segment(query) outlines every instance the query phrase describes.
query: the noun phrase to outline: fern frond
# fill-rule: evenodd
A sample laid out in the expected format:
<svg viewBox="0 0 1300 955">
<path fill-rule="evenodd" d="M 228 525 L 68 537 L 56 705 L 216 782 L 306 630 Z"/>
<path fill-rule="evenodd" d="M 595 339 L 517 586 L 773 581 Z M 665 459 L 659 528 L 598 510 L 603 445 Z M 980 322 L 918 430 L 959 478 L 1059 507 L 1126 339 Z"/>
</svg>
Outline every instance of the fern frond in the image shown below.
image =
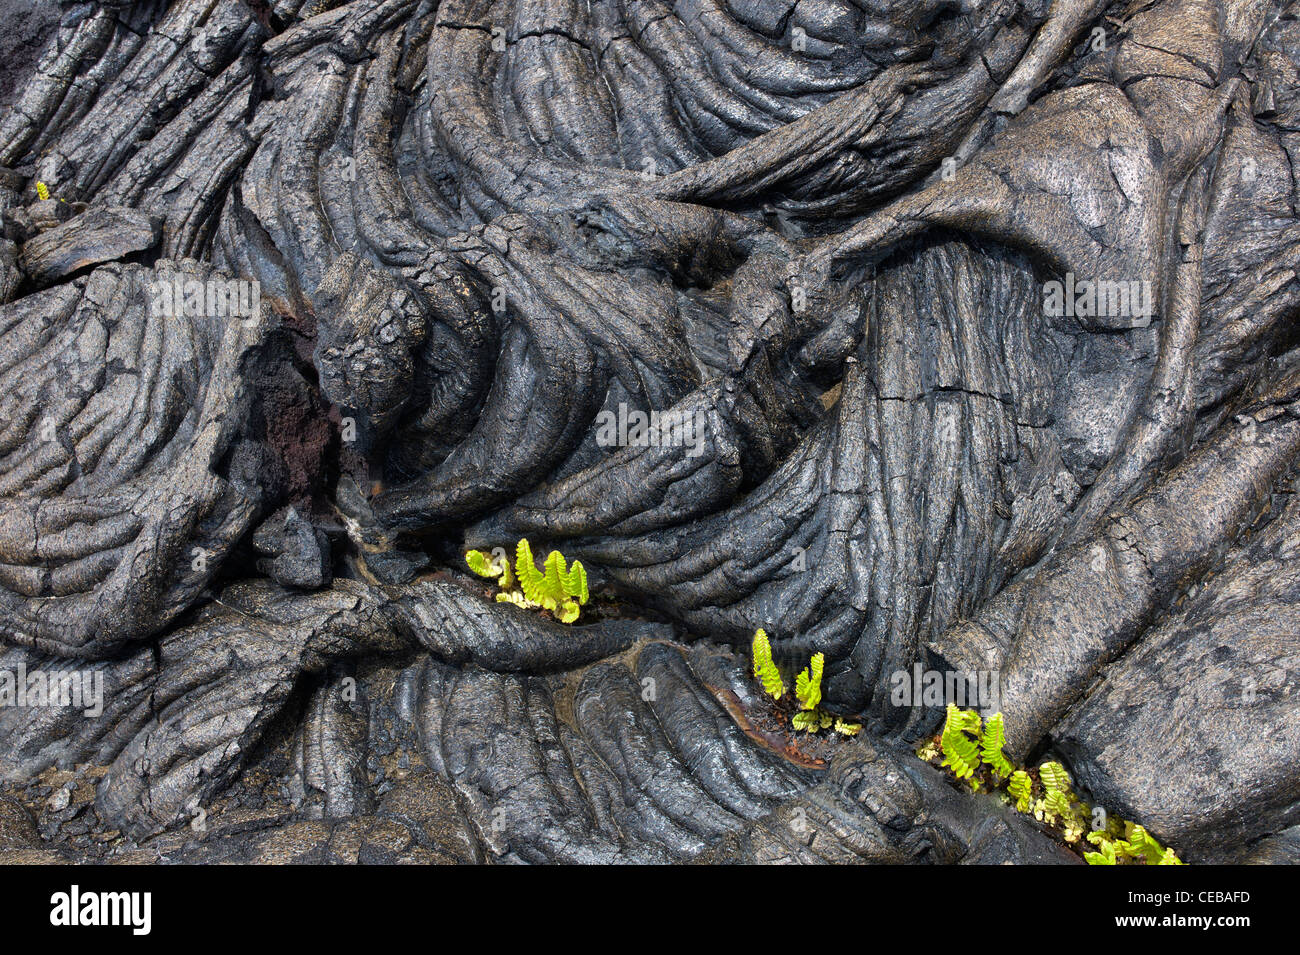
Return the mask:
<svg viewBox="0 0 1300 955">
<path fill-rule="evenodd" d="M 984 731 L 981 737 L 980 749 L 982 761 L 990 766 L 999 776 L 1006 778 L 1012 776 L 1013 768 L 1002 751 L 1005 744 L 1003 716 L 998 713 L 990 717 L 985 724 Z"/>
<path fill-rule="evenodd" d="M 36 184 L 36 189 L 39 200 L 45 201 L 50 198 L 50 193 L 47 185 L 42 181 L 38 181 Z"/>
<path fill-rule="evenodd" d="M 1016 770 L 1011 774 L 1007 787 L 1007 791 L 1015 799 L 1015 808 L 1022 813 L 1028 812 L 1031 806 L 1032 794 L 1032 779 L 1024 770 Z"/>
<path fill-rule="evenodd" d="M 762 685 L 765 692 L 775 700 L 779 700 L 785 693 L 786 687 L 778 669 L 772 660 L 770 643 L 764 629 L 759 629 L 755 634 L 752 645 L 753 670 L 755 677 Z"/>
<path fill-rule="evenodd" d="M 562 623 L 569 624 L 575 622 L 580 615 L 580 610 L 579 606 L 575 601 L 566 599 L 561 602 L 555 612 L 558 620 Z"/>
<path fill-rule="evenodd" d="M 794 729 L 815 733 L 832 725 L 833 718 L 819 710 L 799 710 L 792 718 L 792 725 Z"/>
<path fill-rule="evenodd" d="M 1108 841 L 1101 843 L 1099 851 L 1095 852 L 1084 852 L 1084 858 L 1088 865 L 1117 865 L 1117 861 L 1114 843 Z"/>
<path fill-rule="evenodd" d="M 1044 790 L 1048 792 L 1058 791 L 1068 794 L 1070 790 L 1070 779 L 1065 769 L 1059 762 L 1049 761 L 1038 767 L 1039 777 L 1043 784 Z"/>
<path fill-rule="evenodd" d="M 1167 850 L 1142 826 L 1126 822 L 1126 843 L 1129 855 L 1134 858 L 1143 858 L 1148 865 L 1178 865 L 1183 864 L 1172 850 Z"/>
<path fill-rule="evenodd" d="M 580 561 L 575 560 L 562 581 L 565 594 L 576 599 L 578 603 L 584 605 L 588 602 L 589 596 L 587 576 L 584 567 Z"/>
<path fill-rule="evenodd" d="M 497 559 L 486 553 L 476 550 L 471 550 L 464 555 L 466 562 L 472 572 L 481 577 L 496 577 L 498 586 L 504 590 L 513 586 L 514 580 L 508 558 Z"/>
<path fill-rule="evenodd" d="M 821 686 L 824 664 L 824 654 L 819 652 L 811 656 L 810 665 L 797 675 L 796 682 L 796 696 L 802 709 L 807 710 L 815 710 L 822 700 Z"/>
<path fill-rule="evenodd" d="M 524 596 L 533 603 L 540 606 L 544 606 L 544 574 L 536 566 L 528 539 L 524 538 L 518 542 L 516 550 L 516 562 L 515 573 Z"/>
<path fill-rule="evenodd" d="M 1086 826 L 1084 807 L 1079 802 L 1070 802 L 1067 797 L 1066 809 L 1062 814 L 1062 836 L 1067 843 L 1076 843 L 1083 837 Z"/>
<path fill-rule="evenodd" d="M 564 594 L 564 582 L 567 576 L 567 561 L 558 550 L 552 550 L 545 559 L 543 566 L 543 585 L 553 598 L 562 598 Z"/>
<path fill-rule="evenodd" d="M 751 643 L 752 672 L 755 678 L 761 681 L 763 671 L 771 661 L 770 643 L 765 631 L 760 628 L 755 633 Z"/>
<path fill-rule="evenodd" d="M 567 560 L 559 550 L 552 550 L 543 563 L 544 576 L 546 580 L 546 584 L 555 594 L 564 595 L 565 581 L 568 574 Z"/>
<path fill-rule="evenodd" d="M 1058 818 L 1067 819 L 1070 815 L 1070 802 L 1068 793 L 1059 789 L 1049 789 L 1045 794 L 1043 801 L 1043 812 L 1047 822 L 1055 822 Z"/>
<path fill-rule="evenodd" d="M 862 729 L 862 725 L 857 723 L 851 723 L 846 721 L 841 718 L 836 718 L 834 725 L 835 732 L 848 737 L 853 737 L 859 734 Z"/>
<path fill-rule="evenodd" d="M 963 712 L 950 702 L 947 711 L 947 716 L 941 737 L 941 745 L 944 755 L 943 765 L 951 768 L 958 779 L 963 779 L 972 776 L 980 761 L 976 741 L 968 735 L 968 727 L 975 725 L 977 733 L 979 719 L 978 714 Z M 969 716 L 974 716 L 975 724 L 971 723 Z"/>
<path fill-rule="evenodd" d="M 1142 854 L 1140 848 L 1123 839 L 1117 839 L 1112 841 L 1112 845 L 1118 858 L 1131 858 L 1135 859 L 1140 858 Z"/>
<path fill-rule="evenodd" d="M 578 619 L 580 612 L 579 604 L 585 604 L 589 598 L 587 575 L 580 562 L 575 561 L 571 569 L 566 567 L 565 557 L 557 550 L 548 555 L 543 571 L 537 568 L 529 542 L 526 538 L 519 540 L 516 549 L 514 573 L 507 557 L 495 558 L 481 551 L 471 550 L 465 554 L 466 562 L 472 572 L 482 577 L 495 577 L 502 592 L 496 595 L 496 600 L 531 609 L 541 608 L 550 612 L 562 623 L 572 623 Z M 517 581 L 519 590 L 513 590 Z"/>
<path fill-rule="evenodd" d="M 961 710 L 950 704 L 951 709 L 956 710 L 956 714 L 953 718 L 956 722 L 956 726 L 966 732 L 978 738 L 982 731 L 982 721 L 977 711 L 973 710 Z"/>
<path fill-rule="evenodd" d="M 489 555 L 477 550 L 470 550 L 465 555 L 466 562 L 472 572 L 481 577 L 497 577 L 499 573 Z"/>
</svg>

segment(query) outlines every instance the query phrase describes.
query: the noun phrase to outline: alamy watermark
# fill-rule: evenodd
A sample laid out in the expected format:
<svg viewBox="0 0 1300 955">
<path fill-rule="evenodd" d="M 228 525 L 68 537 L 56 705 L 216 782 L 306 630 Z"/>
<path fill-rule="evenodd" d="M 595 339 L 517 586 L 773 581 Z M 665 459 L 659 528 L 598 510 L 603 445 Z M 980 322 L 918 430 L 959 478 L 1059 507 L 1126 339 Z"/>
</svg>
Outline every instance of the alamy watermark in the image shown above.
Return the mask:
<svg viewBox="0 0 1300 955">
<path fill-rule="evenodd" d="M 116 926 L 129 927 L 136 936 L 149 935 L 151 930 L 152 894 L 147 891 L 83 891 L 74 883 L 67 892 L 57 892 L 50 896 L 50 924 L 57 927 Z"/>
<path fill-rule="evenodd" d="M 706 415 L 698 410 L 643 411 L 629 408 L 625 403 L 619 403 L 617 411 L 606 409 L 597 414 L 596 443 L 601 447 L 686 447 L 687 457 L 699 457 L 704 451 L 706 422 Z"/>
<path fill-rule="evenodd" d="M 103 670 L 64 670 L 54 671 L 36 670 L 29 673 L 23 663 L 14 670 L 0 670 L 0 707 L 39 707 L 80 709 L 86 717 L 98 717 L 103 711 L 104 687 Z"/>
<path fill-rule="evenodd" d="M 1000 710 L 1000 679 L 998 670 L 932 670 L 923 668 L 919 662 L 909 670 L 897 670 L 890 674 L 890 704 L 897 707 L 942 707 L 951 702 L 962 708 L 974 708 L 990 715 Z"/>
<path fill-rule="evenodd" d="M 177 272 L 160 273 L 159 278 L 150 283 L 151 314 L 155 317 L 177 318 L 181 317 L 232 318 L 247 321 L 258 319 L 261 304 L 260 283 L 254 280 L 224 278 L 219 276 L 200 278 L 191 273 Z"/>
<path fill-rule="evenodd" d="M 1151 282 L 1144 280 L 1077 279 L 1073 272 L 1067 272 L 1064 282 L 1054 280 L 1044 283 L 1044 314 L 1051 317 L 1103 317 L 1128 319 L 1127 326 L 1140 329 L 1149 325 L 1154 312 Z"/>
</svg>

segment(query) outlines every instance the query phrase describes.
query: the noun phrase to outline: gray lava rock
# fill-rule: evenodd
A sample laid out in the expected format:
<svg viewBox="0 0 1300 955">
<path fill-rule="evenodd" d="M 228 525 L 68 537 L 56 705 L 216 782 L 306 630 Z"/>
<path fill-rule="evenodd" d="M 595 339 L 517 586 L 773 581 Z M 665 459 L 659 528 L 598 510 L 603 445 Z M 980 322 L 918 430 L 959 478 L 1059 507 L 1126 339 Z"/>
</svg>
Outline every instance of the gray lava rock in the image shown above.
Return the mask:
<svg viewBox="0 0 1300 955">
<path fill-rule="evenodd" d="M 994 676 L 1013 758 L 1058 752 L 1092 798 L 1203 862 L 1290 859 L 1297 816 L 1295 490 L 1300 471 L 1299 227 L 1300 5 L 1292 0 L 1158 0 L 1147 2 L 586 4 L 407 0 L 109 0 L 33 7 L 31 37 L 9 37 L 2 86 L 47 28 L 45 51 L 0 117 L 0 671 L 58 687 L 56 701 L 0 709 L 0 775 L 36 822 L 36 838 L 0 801 L 1 854 L 87 861 L 1048 863 L 1078 861 L 1026 818 L 963 792 L 909 754 L 947 702 L 896 696 L 897 677 L 918 667 Z M 787 669 L 825 654 L 824 705 L 866 726 L 819 763 L 778 733 L 741 648 L 761 626 Z M 519 538 L 583 561 L 593 595 L 575 626 L 493 599 L 490 582 L 465 574 L 466 546 L 514 548 Z"/>
</svg>

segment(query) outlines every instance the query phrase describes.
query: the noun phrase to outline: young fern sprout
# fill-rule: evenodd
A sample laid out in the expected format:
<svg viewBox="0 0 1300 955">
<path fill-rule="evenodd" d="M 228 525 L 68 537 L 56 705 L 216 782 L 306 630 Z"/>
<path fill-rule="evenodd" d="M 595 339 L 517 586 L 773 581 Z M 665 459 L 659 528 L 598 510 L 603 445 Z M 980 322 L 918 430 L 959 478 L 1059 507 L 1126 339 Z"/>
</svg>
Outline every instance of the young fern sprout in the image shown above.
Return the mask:
<svg viewBox="0 0 1300 955">
<path fill-rule="evenodd" d="M 786 687 L 778 669 L 772 660 L 770 644 L 766 631 L 760 628 L 754 635 L 752 646 L 753 673 L 763 688 L 765 693 L 774 700 L 779 700 L 786 691 Z"/>
<path fill-rule="evenodd" d="M 504 556 L 497 558 L 476 550 L 471 550 L 465 555 L 467 564 L 474 573 L 482 577 L 497 577 L 497 586 L 503 590 L 511 588 L 514 583 L 514 577 L 508 557 Z"/>
<path fill-rule="evenodd" d="M 980 734 L 981 722 L 978 712 L 964 711 L 949 703 L 941 738 L 941 745 L 944 756 L 942 765 L 949 767 L 958 779 L 967 779 L 973 776 L 980 763 L 980 758 L 976 740 L 970 734 Z"/>
<path fill-rule="evenodd" d="M 862 728 L 862 724 L 852 723 L 844 720 L 836 716 L 834 727 L 835 732 L 845 736 L 852 737 L 858 735 Z"/>
<path fill-rule="evenodd" d="M 1115 838 L 1109 831 L 1095 831 L 1087 835 L 1088 841 L 1099 848 L 1097 852 L 1084 852 L 1085 861 L 1091 865 L 1118 865 L 1122 859 L 1142 860 L 1146 865 L 1183 865 L 1172 848 L 1165 848 L 1141 826 L 1126 821 L 1123 825 L 1125 832 L 1125 839 Z"/>
<path fill-rule="evenodd" d="M 1032 807 L 1032 789 L 1033 785 L 1031 777 L 1024 770 L 1015 770 L 1008 781 L 1007 792 L 1012 797 L 1017 812 L 1028 813 Z"/>
<path fill-rule="evenodd" d="M 471 571 L 482 577 L 495 578 L 501 591 L 496 596 L 497 602 L 508 602 L 527 609 L 545 609 L 562 623 L 573 623 L 579 618 L 581 606 L 589 601 L 588 583 L 585 569 L 579 560 L 569 566 L 560 551 L 551 551 L 540 570 L 536 565 L 528 539 L 521 539 L 517 545 L 513 573 L 507 557 L 496 558 L 477 550 L 467 552 L 465 559 Z"/>
<path fill-rule="evenodd" d="M 830 727 L 837 733 L 849 737 L 856 736 L 861 730 L 862 726 L 831 715 L 820 709 L 822 697 L 821 682 L 824 669 L 824 654 L 816 653 L 811 657 L 809 665 L 796 676 L 795 693 L 798 709 L 790 719 L 793 729 L 813 733 Z M 753 675 L 763 688 L 764 693 L 776 702 L 786 695 L 787 686 L 772 658 L 770 642 L 765 630 L 759 629 L 754 635 L 751 647 Z"/>
<path fill-rule="evenodd" d="M 1048 792 L 1057 791 L 1069 791 L 1070 781 L 1068 774 L 1065 769 L 1059 762 L 1051 761 L 1041 765 L 1038 770 L 1040 779 L 1044 787 Z"/>
<path fill-rule="evenodd" d="M 957 780 L 966 780 L 976 791 L 989 775 L 980 771 L 985 765 L 994 774 L 990 784 L 995 791 L 1005 788 L 1003 799 L 1019 813 L 1032 814 L 1035 819 L 1053 828 L 1068 845 L 1078 843 L 1084 838 L 1098 850 L 1082 853 L 1086 862 L 1093 865 L 1129 864 L 1129 860 L 1149 865 L 1182 865 L 1175 852 L 1160 845 L 1142 826 L 1113 819 L 1091 832 L 1087 831 L 1091 808 L 1073 792 L 1068 772 L 1060 762 L 1048 760 L 1033 770 L 1014 767 L 1004 754 L 1005 739 L 1004 720 L 999 712 L 982 721 L 977 711 L 965 711 L 949 703 L 937 747 L 933 739 L 923 742 L 916 755 L 927 763 L 942 754 L 941 766 L 948 768 Z M 1035 775 L 1041 796 L 1035 799 Z"/>
<path fill-rule="evenodd" d="M 822 699 L 821 683 L 824 667 L 824 653 L 816 653 L 811 657 L 809 666 L 799 673 L 796 679 L 796 697 L 802 710 L 810 711 L 816 710 Z"/>
<path fill-rule="evenodd" d="M 818 708 L 822 698 L 821 683 L 824 667 L 824 654 L 819 652 L 811 656 L 809 665 L 796 676 L 795 696 L 800 710 L 792 717 L 791 724 L 794 729 L 812 733 L 816 733 L 833 725 L 835 719 Z"/>
<path fill-rule="evenodd" d="M 992 768 L 997 775 L 1006 778 L 1012 777 L 1013 768 L 1002 751 L 1005 744 L 1003 715 L 997 712 L 986 721 L 980 744 L 980 755 L 984 763 Z"/>
</svg>

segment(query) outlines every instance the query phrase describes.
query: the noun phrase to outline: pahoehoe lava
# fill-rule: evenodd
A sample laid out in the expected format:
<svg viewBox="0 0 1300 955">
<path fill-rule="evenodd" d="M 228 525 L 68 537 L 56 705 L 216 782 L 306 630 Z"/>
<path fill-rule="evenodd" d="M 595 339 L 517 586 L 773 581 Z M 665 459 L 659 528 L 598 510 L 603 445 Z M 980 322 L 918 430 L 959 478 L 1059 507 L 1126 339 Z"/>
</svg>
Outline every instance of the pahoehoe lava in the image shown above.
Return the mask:
<svg viewBox="0 0 1300 955">
<path fill-rule="evenodd" d="M 1199 862 L 1300 862 L 1300 182 L 1300 3 L 1281 0 L 173 0 L 37 3 L 6 43 L 0 185 L 0 861 L 1079 863 L 1028 816 L 957 788 L 912 753 L 943 716 L 941 701 L 896 698 L 896 676 L 919 670 L 992 674 L 1012 759 L 1059 758 L 1088 796 Z M 748 664 L 749 638 L 762 627 L 783 666 L 825 654 L 824 706 L 865 728 L 806 759 L 773 735 Z M 490 597 L 462 557 L 525 539 L 585 564 L 594 596 L 575 625 Z M 75 707 L 26 693 L 73 683 L 96 692 Z"/>
</svg>

